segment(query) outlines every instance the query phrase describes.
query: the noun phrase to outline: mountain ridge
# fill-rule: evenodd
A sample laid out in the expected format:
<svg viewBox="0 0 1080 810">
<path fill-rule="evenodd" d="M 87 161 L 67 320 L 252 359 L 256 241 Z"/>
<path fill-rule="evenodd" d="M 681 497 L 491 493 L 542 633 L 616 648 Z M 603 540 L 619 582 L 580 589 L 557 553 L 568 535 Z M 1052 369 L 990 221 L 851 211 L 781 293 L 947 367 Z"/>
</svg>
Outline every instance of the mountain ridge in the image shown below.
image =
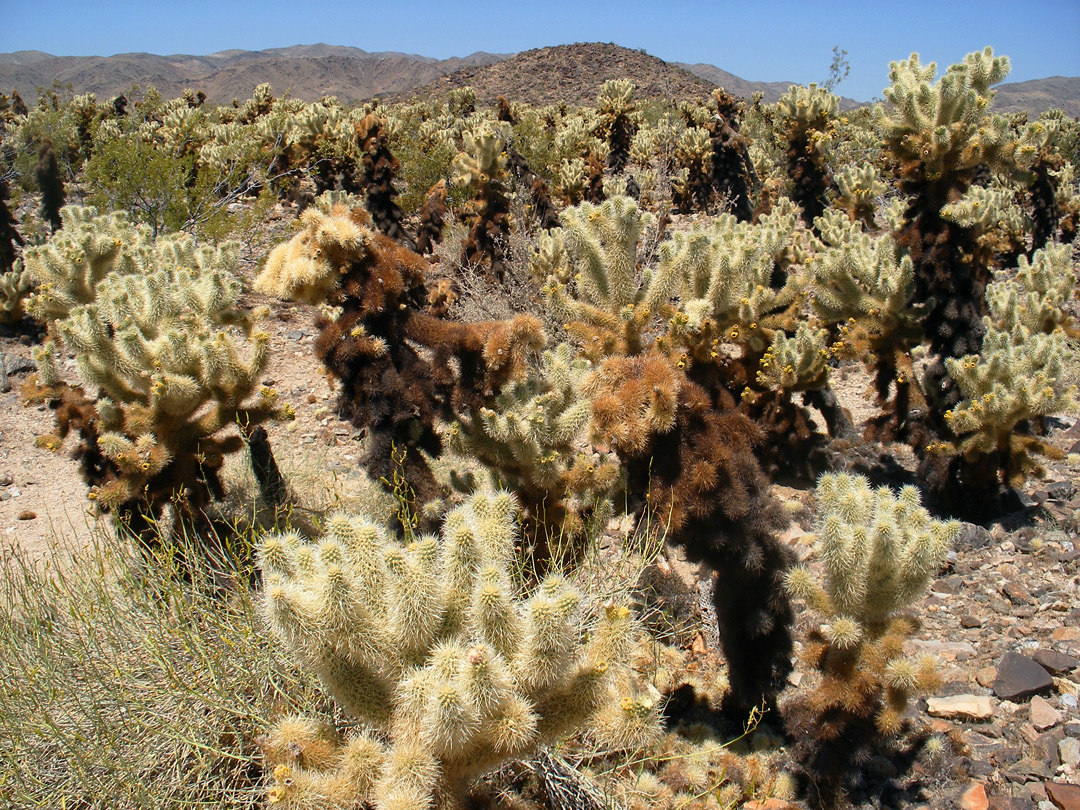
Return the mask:
<svg viewBox="0 0 1080 810">
<path fill-rule="evenodd" d="M 102 100 L 127 92 L 134 85 L 157 88 L 165 97 L 176 97 L 186 88 L 204 91 L 211 103 L 224 104 L 249 97 L 256 84 L 270 83 L 275 92 L 312 101 L 329 94 L 348 104 L 380 97 L 388 101 L 435 96 L 451 88 L 472 84 L 484 103 L 501 94 L 513 101 L 536 103 L 594 103 L 599 85 L 607 78 L 630 78 L 638 85 L 640 97 L 703 97 L 716 85 L 744 98 L 761 91 L 765 103 L 773 103 L 794 83 L 749 81 L 709 63 L 667 62 L 640 51 L 602 43 L 561 44 L 508 55 L 478 51 L 467 56 L 443 59 L 393 51 L 369 52 L 359 48 L 319 43 L 258 50 L 229 49 L 205 55 L 179 54 L 161 55 L 139 52 L 101 56 L 57 56 L 33 49 L 0 54 L 0 91 L 18 90 L 28 105 L 35 102 L 38 88 L 70 84 L 75 93 L 95 92 Z M 1001 112 L 1035 115 L 1051 107 L 1063 109 L 1069 116 L 1080 116 L 1080 77 L 1053 77 L 999 85 L 994 108 Z M 841 96 L 842 110 L 866 104 Z"/>
</svg>

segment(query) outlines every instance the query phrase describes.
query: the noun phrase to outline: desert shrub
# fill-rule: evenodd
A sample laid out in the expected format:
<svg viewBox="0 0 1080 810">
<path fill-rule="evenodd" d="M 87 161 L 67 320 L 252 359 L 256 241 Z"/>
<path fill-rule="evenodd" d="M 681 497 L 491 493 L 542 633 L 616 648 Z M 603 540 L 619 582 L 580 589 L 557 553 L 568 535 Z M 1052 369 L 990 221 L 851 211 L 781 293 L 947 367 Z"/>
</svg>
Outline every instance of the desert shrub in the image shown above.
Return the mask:
<svg viewBox="0 0 1080 810">
<path fill-rule="evenodd" d="M 100 143 L 85 169 L 86 181 L 91 190 L 88 202 L 101 210 L 120 210 L 128 212 L 136 221 L 148 224 L 154 236 L 164 232 L 182 230 L 188 223 L 196 192 L 186 186 L 195 164 L 195 155 L 175 155 L 152 141 L 147 141 L 138 133 L 127 133 Z"/>
</svg>

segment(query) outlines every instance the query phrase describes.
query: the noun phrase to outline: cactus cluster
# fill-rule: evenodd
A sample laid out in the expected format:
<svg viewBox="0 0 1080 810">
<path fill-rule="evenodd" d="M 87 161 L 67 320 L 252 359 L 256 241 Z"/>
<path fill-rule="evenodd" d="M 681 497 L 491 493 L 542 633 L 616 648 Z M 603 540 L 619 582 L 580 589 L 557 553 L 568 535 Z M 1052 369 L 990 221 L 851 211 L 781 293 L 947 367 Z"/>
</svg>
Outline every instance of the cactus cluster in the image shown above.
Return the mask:
<svg viewBox="0 0 1080 810">
<path fill-rule="evenodd" d="M 420 514 L 424 503 L 440 499 L 440 493 L 426 457 L 439 457 L 443 448 L 436 422 L 452 422 L 458 409 L 481 407 L 508 381 L 525 375 L 529 353 L 543 345 L 538 319 L 524 315 L 507 322 L 460 324 L 445 319 L 436 307 L 429 308 L 429 291 L 426 285 L 427 261 L 384 235 L 371 232 L 365 212 L 339 203 L 327 213 L 312 207 L 303 214 L 304 230 L 272 252 L 256 282 L 256 289 L 280 297 L 330 304 L 339 310 L 320 317 L 316 354 L 342 385 L 338 408 L 343 415 L 369 431 L 369 443 L 364 463 L 374 480 L 393 482 L 398 472 L 415 494 L 410 500 L 414 514 Z M 395 454 L 404 454 L 404 470 L 395 470 Z"/>
<path fill-rule="evenodd" d="M 506 385 L 491 406 L 461 416 L 447 431 L 447 446 L 453 453 L 479 462 L 496 477 L 496 483 L 510 487 L 522 503 L 524 518 L 545 528 L 535 533 L 539 541 L 566 545 L 567 557 L 579 541 L 597 536 L 614 513 L 613 496 L 621 480 L 621 467 L 613 454 L 596 449 L 587 439 L 593 403 L 583 390 L 593 368 L 584 358 L 575 358 L 572 347 L 564 343 L 543 354 L 541 365 L 525 378 Z M 553 550 L 533 552 L 539 557 L 558 556 Z"/>
<path fill-rule="evenodd" d="M 886 487 L 872 489 L 864 477 L 830 473 L 819 480 L 817 491 L 819 534 L 817 553 L 825 569 L 821 580 L 805 567 L 792 568 L 787 574 L 788 589 L 822 618 L 821 624 L 810 632 L 800 657 L 818 675 L 813 689 L 792 699 L 784 709 L 797 740 L 795 755 L 809 783 L 809 798 L 815 809 L 842 806 L 846 788 L 880 741 L 895 738 L 905 726 L 904 713 L 912 698 L 937 686 L 936 664 L 933 658 L 906 655 L 903 644 L 918 630 L 917 621 L 901 612 L 919 598 L 960 531 L 960 523 L 935 521 L 921 505 L 917 489 L 907 486 L 896 496 Z"/>
<path fill-rule="evenodd" d="M 236 305 L 241 285 L 233 272 L 239 259 L 235 245 L 197 248 L 188 235 L 150 239 L 144 229 L 133 229 L 122 216 L 98 217 L 93 210 L 65 209 L 62 235 L 26 253 L 27 269 L 40 286 L 29 306 L 32 313 L 48 322 L 49 338 L 35 356 L 39 373 L 26 387 L 27 398 L 50 402 L 56 413 L 56 433 L 40 437 L 39 443 L 55 451 L 73 429 L 81 441 L 75 452 L 95 506 L 114 514 L 139 537 L 153 533 L 153 521 L 172 503 L 178 521 L 189 527 L 203 526 L 210 501 L 223 495 L 220 472 L 225 456 L 243 447 L 241 435 L 227 433 L 235 424 L 250 429 L 281 412 L 275 391 L 258 386 L 267 358 L 269 335 L 255 330 L 261 314 L 244 312 Z M 75 385 L 63 380 L 56 360 L 59 350 L 73 354 L 82 384 Z M 243 340 L 232 331 L 239 326 Z"/>
<path fill-rule="evenodd" d="M 258 547 L 265 581 L 264 610 L 272 630 L 321 681 L 344 709 L 362 724 L 358 734 L 342 744 L 315 723 L 288 717 L 270 731 L 265 746 L 276 782 L 269 792 L 270 803 L 287 807 L 341 807 L 367 802 L 379 810 L 466 807 L 470 785 L 481 774 L 584 728 L 602 745 L 625 750 L 644 746 L 660 732 L 657 701 L 626 666 L 637 637 L 631 611 L 617 604 L 592 605 L 560 575 L 549 575 L 527 594 L 514 582 L 515 504 L 509 493 L 479 493 L 447 515 L 440 536 L 409 537 L 406 544 L 363 517 L 331 515 L 323 538 L 308 543 L 294 533 L 265 536 Z"/>
</svg>

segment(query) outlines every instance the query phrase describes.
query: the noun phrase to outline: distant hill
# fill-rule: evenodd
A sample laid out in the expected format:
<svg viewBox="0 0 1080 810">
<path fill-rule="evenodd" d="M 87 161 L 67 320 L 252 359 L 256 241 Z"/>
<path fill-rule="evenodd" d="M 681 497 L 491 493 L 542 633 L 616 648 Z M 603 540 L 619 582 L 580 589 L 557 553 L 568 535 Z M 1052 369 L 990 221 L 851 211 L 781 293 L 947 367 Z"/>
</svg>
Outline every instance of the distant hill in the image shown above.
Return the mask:
<svg viewBox="0 0 1080 810">
<path fill-rule="evenodd" d="M 1059 108 L 1072 117 L 1080 117 L 1080 77 L 1055 77 L 998 85 L 993 105 L 995 110 L 1008 113 L 1019 112 L 1026 112 L 1033 117 L 1050 108 Z"/>
<path fill-rule="evenodd" d="M 37 99 L 37 87 L 50 87 L 54 81 L 71 85 L 77 94 L 92 92 L 102 99 L 112 98 L 137 84 L 144 88 L 155 86 L 166 98 L 179 96 L 185 88 L 204 91 L 210 103 L 228 103 L 234 98 L 248 98 L 256 85 L 269 81 L 277 95 L 289 90 L 292 96 L 312 101 L 325 95 L 336 95 L 342 102 L 350 103 L 428 83 L 445 74 L 467 66 L 488 64 L 506 57 L 502 55 L 479 52 L 466 57 L 441 60 L 421 56 L 389 52 L 369 53 L 357 48 L 318 44 L 257 51 L 229 50 L 204 56 L 184 55 L 123 54 L 106 57 L 59 57 L 33 50 L 0 55 L 0 90 L 7 92 L 15 88 L 30 105 Z"/>
<path fill-rule="evenodd" d="M 465 67 L 430 84 L 404 93 L 394 94 L 388 101 L 439 97 L 451 89 L 472 86 L 480 103 L 489 104 L 502 94 L 512 101 L 539 105 L 563 102 L 573 105 L 594 104 L 601 85 L 608 79 L 629 78 L 637 87 L 636 94 L 638 98 L 705 99 L 716 85 L 682 68 L 645 53 L 611 44 L 595 43 L 581 43 L 528 50 L 489 65 Z"/>
<path fill-rule="evenodd" d="M 745 98 L 760 91 L 768 104 L 776 101 L 792 83 L 748 81 L 711 64 L 669 63 L 640 51 L 599 43 L 584 43 L 535 49 L 514 55 L 481 52 L 443 60 L 396 52 L 367 52 L 358 48 L 320 44 L 252 51 L 233 49 L 206 55 L 159 55 L 135 53 L 103 57 L 65 57 L 32 50 L 0 54 L 0 92 L 16 89 L 29 105 L 36 101 L 38 87 L 70 83 L 76 93 L 95 92 L 102 101 L 129 90 L 133 84 L 156 87 L 165 97 L 176 97 L 186 88 L 204 91 L 212 104 L 248 98 L 257 84 L 269 82 L 278 96 L 288 91 L 294 97 L 311 101 L 330 94 L 347 104 L 380 96 L 389 101 L 438 96 L 455 87 L 472 85 L 482 103 L 490 103 L 500 94 L 513 101 L 541 104 L 563 101 L 573 104 L 593 104 L 603 80 L 628 77 L 637 85 L 639 98 L 704 99 L 716 85 Z M 994 108 L 1004 112 L 1027 111 L 1032 117 L 1053 106 L 1080 117 L 1080 77 L 1053 77 L 1000 85 Z M 859 106 L 859 102 L 841 96 L 841 109 Z"/>
</svg>

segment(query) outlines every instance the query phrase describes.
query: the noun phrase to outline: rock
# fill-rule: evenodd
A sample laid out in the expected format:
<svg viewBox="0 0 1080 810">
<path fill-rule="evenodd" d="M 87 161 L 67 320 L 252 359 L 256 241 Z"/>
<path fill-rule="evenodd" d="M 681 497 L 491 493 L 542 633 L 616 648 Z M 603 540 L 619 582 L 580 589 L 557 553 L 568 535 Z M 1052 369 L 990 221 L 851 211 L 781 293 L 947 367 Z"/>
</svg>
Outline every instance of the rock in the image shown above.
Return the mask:
<svg viewBox="0 0 1080 810">
<path fill-rule="evenodd" d="M 1030 604 L 1032 601 L 1030 594 L 1024 589 L 1015 583 L 1007 582 L 1002 586 L 1002 592 L 1013 604 L 1020 605 Z"/>
<path fill-rule="evenodd" d="M 1062 626 L 1054 629 L 1051 634 L 1051 640 L 1055 641 L 1080 642 L 1080 628 L 1069 626 Z M 1076 551 L 1080 552 L 1080 548 Z"/>
<path fill-rule="evenodd" d="M 1058 481 L 1047 488 L 1047 492 L 1050 497 L 1056 500 L 1068 500 L 1076 491 L 1075 485 L 1070 481 Z"/>
<path fill-rule="evenodd" d="M 955 542 L 955 548 L 960 549 L 980 549 L 988 547 L 993 542 L 993 538 L 990 532 L 982 526 L 970 523 L 962 523 L 961 530 Z"/>
<path fill-rule="evenodd" d="M 911 643 L 913 649 L 920 653 L 935 654 L 946 660 L 957 660 L 961 661 L 969 659 L 976 655 L 976 651 L 973 645 L 967 641 L 955 642 L 942 641 L 934 639 L 920 639 Z"/>
<path fill-rule="evenodd" d="M 1080 786 L 1067 784 L 1060 782 L 1049 781 L 1045 785 L 1046 791 L 1049 799 L 1055 806 L 1061 810 L 1080 810 Z"/>
<path fill-rule="evenodd" d="M 1036 806 L 1027 798 L 1013 797 L 1005 796 L 989 796 L 989 810 L 1032 810 Z"/>
<path fill-rule="evenodd" d="M 957 807 L 961 810 L 988 810 L 989 803 L 985 789 L 982 784 L 975 782 L 965 789 L 958 800 Z"/>
<path fill-rule="evenodd" d="M 939 593 L 950 595 L 958 594 L 964 585 L 964 581 L 962 577 L 958 576 L 951 576 L 935 581 L 931 586 L 930 590 Z"/>
<path fill-rule="evenodd" d="M 1044 649 L 1039 649 L 1032 656 L 1033 660 L 1053 675 L 1059 675 L 1080 665 L 1080 660 L 1072 656 L 1054 650 Z"/>
<path fill-rule="evenodd" d="M 37 517 L 36 513 L 30 510 L 24 510 L 18 515 L 18 519 L 22 521 L 27 521 L 36 519 Z"/>
<path fill-rule="evenodd" d="M 1005 770 L 1004 777 L 1008 782 L 1021 785 L 1033 780 L 1052 778 L 1054 774 L 1045 763 L 1028 759 L 1022 759 Z"/>
<path fill-rule="evenodd" d="M 997 672 L 995 667 L 991 666 L 986 666 L 977 670 L 975 674 L 976 682 L 981 686 L 987 688 L 991 687 L 996 677 Z"/>
<path fill-rule="evenodd" d="M 1072 737 L 1066 737 L 1058 742 L 1058 750 L 1060 759 L 1062 763 L 1074 769 L 1080 767 L 1080 741 Z"/>
<path fill-rule="evenodd" d="M 961 615 L 960 622 L 961 628 L 970 629 L 982 627 L 983 623 L 982 619 L 969 614 Z"/>
<path fill-rule="evenodd" d="M 1061 722 L 1062 718 L 1061 714 L 1045 699 L 1037 695 L 1032 698 L 1029 708 L 1031 722 L 1037 731 L 1044 731 L 1057 725 Z"/>
<path fill-rule="evenodd" d="M 936 697 L 927 699 L 927 712 L 929 716 L 950 719 L 987 720 L 993 716 L 993 706 L 991 697 L 967 694 L 948 697 Z"/>
<path fill-rule="evenodd" d="M 1020 698 L 1048 691 L 1053 688 L 1053 680 L 1049 673 L 1042 667 L 1026 656 L 1013 652 L 1007 652 L 997 664 L 997 674 L 992 687 L 993 692 L 998 698 L 1015 701 Z"/>
</svg>

